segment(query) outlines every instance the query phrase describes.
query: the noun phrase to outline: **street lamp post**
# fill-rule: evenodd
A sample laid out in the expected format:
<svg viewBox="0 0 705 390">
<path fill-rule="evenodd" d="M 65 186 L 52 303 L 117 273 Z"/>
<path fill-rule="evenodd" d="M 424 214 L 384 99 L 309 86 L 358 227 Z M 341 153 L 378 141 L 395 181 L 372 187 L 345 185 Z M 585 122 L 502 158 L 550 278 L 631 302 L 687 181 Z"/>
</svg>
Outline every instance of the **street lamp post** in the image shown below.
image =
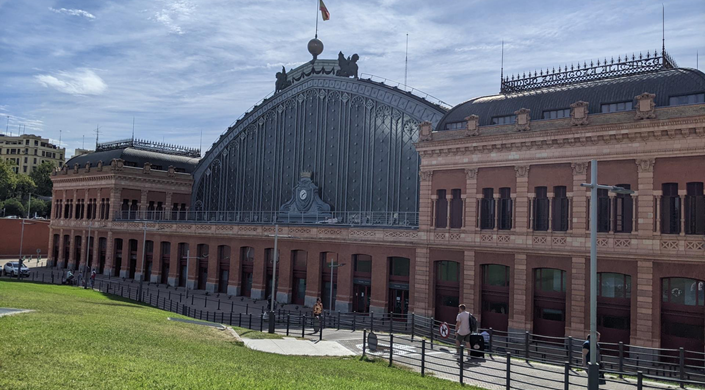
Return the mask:
<svg viewBox="0 0 705 390">
<path fill-rule="evenodd" d="M 186 298 L 188 298 L 188 285 L 189 265 L 189 260 L 193 258 L 194 259 L 206 259 L 208 256 L 208 254 L 204 256 L 197 256 L 191 257 L 190 254 L 190 245 L 188 246 L 186 250 L 186 258 L 187 262 L 185 280 L 185 290 Z"/>
<path fill-rule="evenodd" d="M 273 270 L 272 283 L 270 305 L 270 312 L 273 313 L 275 308 L 274 307 L 276 296 L 276 276 L 278 257 L 278 233 L 279 231 L 278 224 L 276 224 L 275 227 L 274 251 L 273 258 Z"/>
<path fill-rule="evenodd" d="M 590 207 L 590 341 L 590 361 L 588 367 L 588 390 L 599 390 L 599 366 L 597 362 L 597 348 L 596 323 L 597 311 L 596 309 L 597 301 L 597 220 L 598 216 L 597 211 L 598 204 L 597 200 L 598 194 L 598 189 L 603 189 L 620 194 L 631 194 L 635 192 L 621 187 L 615 186 L 599 185 L 597 179 L 598 172 L 597 165 L 597 160 L 593 159 L 590 164 L 591 166 L 591 182 L 581 184 L 582 187 L 590 188 L 591 192 Z"/>
<path fill-rule="evenodd" d="M 342 265 L 341 263 L 335 264 L 335 259 L 331 257 L 331 261 L 329 265 L 331 272 L 330 276 L 329 301 L 329 311 L 333 313 L 333 285 L 334 269 L 339 268 L 346 265 L 343 263 Z"/>
</svg>

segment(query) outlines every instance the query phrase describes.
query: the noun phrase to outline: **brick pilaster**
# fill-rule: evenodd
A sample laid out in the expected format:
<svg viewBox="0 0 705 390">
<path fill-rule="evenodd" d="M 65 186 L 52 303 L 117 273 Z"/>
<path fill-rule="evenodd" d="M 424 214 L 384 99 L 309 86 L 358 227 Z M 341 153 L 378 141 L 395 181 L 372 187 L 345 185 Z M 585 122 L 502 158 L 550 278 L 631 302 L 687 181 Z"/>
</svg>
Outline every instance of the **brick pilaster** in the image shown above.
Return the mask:
<svg viewBox="0 0 705 390">
<path fill-rule="evenodd" d="M 474 314 L 478 321 L 480 321 L 481 311 L 479 305 L 479 299 L 477 299 L 477 290 L 475 282 L 475 252 L 472 250 L 464 250 L 464 257 L 463 278 L 461 279 L 462 297 L 462 302 L 466 305 L 468 311 Z"/>
<path fill-rule="evenodd" d="M 637 223 L 635 227 L 638 231 L 638 237 L 649 237 L 653 235 L 653 226 L 656 215 L 654 208 L 654 171 L 655 159 L 640 159 L 636 161 L 638 176 L 638 180 L 637 215 Z"/>
<path fill-rule="evenodd" d="M 512 222 L 515 224 L 517 233 L 524 233 L 527 231 L 529 215 L 528 192 L 529 166 L 515 166 L 516 176 L 516 198 L 515 211 L 516 219 Z"/>
<path fill-rule="evenodd" d="M 424 229 L 431 227 L 432 215 L 432 204 L 433 200 L 431 199 L 432 191 L 432 179 L 433 171 L 420 171 L 420 181 L 419 204 L 419 228 Z"/>
<path fill-rule="evenodd" d="M 646 347 L 658 347 L 660 343 L 660 334 L 654 331 L 653 322 L 653 307 L 654 301 L 653 280 L 654 276 L 653 263 L 647 260 L 638 261 L 637 283 L 636 290 L 637 303 L 636 326 L 636 334 L 632 334 L 631 340 L 631 344 Z"/>
<path fill-rule="evenodd" d="M 527 311 L 531 302 L 527 299 L 527 280 L 533 280 L 528 273 L 527 266 L 526 254 L 515 254 L 514 267 L 514 273 L 512 282 L 513 286 L 513 307 L 510 311 L 509 326 L 509 331 L 519 331 L 532 330 L 527 317 Z"/>
<path fill-rule="evenodd" d="M 586 230 L 587 216 L 587 206 L 586 189 L 580 185 L 587 182 L 587 170 L 589 163 L 586 162 L 571 163 L 573 174 L 573 186 L 572 190 L 573 194 L 572 211 L 572 232 L 577 235 L 584 234 Z"/>
<path fill-rule="evenodd" d="M 416 264 L 414 272 L 414 313 L 417 314 L 427 316 L 433 316 L 433 307 L 430 294 L 430 282 L 432 277 L 430 270 L 429 249 L 426 247 L 418 247 L 416 250 Z"/>
<path fill-rule="evenodd" d="M 573 257 L 571 265 L 571 284 L 570 297 L 571 315 L 570 322 L 566 334 L 575 337 L 585 337 L 585 327 L 586 310 L 589 310 L 589 306 L 586 306 L 586 284 L 588 281 L 586 273 L 586 259 L 583 257 Z"/>
</svg>

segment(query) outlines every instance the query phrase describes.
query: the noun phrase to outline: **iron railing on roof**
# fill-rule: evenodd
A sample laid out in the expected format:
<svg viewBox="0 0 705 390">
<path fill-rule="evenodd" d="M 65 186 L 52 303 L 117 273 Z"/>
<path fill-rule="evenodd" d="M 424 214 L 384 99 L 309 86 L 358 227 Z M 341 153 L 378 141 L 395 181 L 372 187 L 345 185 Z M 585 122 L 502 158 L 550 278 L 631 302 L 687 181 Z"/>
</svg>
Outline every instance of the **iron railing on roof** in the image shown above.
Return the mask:
<svg viewBox="0 0 705 390">
<path fill-rule="evenodd" d="M 631 59 L 627 54 L 623 59 L 620 55 L 616 61 L 612 57 L 609 61 L 605 58 L 602 62 L 598 59 L 596 65 L 592 60 L 589 65 L 586 63 L 568 66 L 549 69 L 531 72 L 503 77 L 501 81 L 501 89 L 500 93 L 505 94 L 534 90 L 549 87 L 560 86 L 582 82 L 598 80 L 629 75 L 634 75 L 648 73 L 660 70 L 677 68 L 677 65 L 664 49 L 659 55 L 658 51 L 644 55 L 640 52 L 639 56 L 632 54 Z"/>
<path fill-rule="evenodd" d="M 132 147 L 138 149 L 173 155 L 192 157 L 196 158 L 200 157 L 200 149 L 186 147 L 177 145 L 140 139 L 121 139 L 123 140 L 118 140 L 101 143 L 96 144 L 96 151 L 104 151 Z"/>
</svg>

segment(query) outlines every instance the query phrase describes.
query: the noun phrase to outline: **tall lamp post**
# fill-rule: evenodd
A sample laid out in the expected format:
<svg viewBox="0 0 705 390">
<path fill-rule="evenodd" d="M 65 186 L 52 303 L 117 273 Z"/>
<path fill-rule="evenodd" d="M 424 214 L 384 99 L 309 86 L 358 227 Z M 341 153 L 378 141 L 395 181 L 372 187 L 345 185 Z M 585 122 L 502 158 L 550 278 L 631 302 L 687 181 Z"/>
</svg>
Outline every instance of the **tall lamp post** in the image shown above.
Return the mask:
<svg viewBox="0 0 705 390">
<path fill-rule="evenodd" d="M 140 280 L 139 287 L 139 297 L 141 297 L 143 286 L 143 282 L 145 278 L 146 250 L 146 237 L 147 231 L 153 231 L 164 230 L 161 228 L 147 229 L 147 221 L 143 221 L 143 232 L 142 255 L 142 260 Z M 187 268 L 188 266 L 188 259 L 187 261 Z"/>
<path fill-rule="evenodd" d="M 581 184 L 582 187 L 590 188 L 591 192 L 590 205 L 590 308 L 590 361 L 588 365 L 588 390 L 599 390 L 599 366 L 597 360 L 597 348 L 596 323 L 597 311 L 596 309 L 597 301 L 597 227 L 598 189 L 604 189 L 619 194 L 633 194 L 634 191 L 616 186 L 599 185 L 597 177 L 598 175 L 597 160 L 593 159 L 591 162 L 591 182 Z"/>
<path fill-rule="evenodd" d="M 335 264 L 335 259 L 333 258 L 332 257 L 329 266 L 331 271 L 330 280 L 330 286 L 329 307 L 329 311 L 333 313 L 333 285 L 334 269 L 336 269 L 346 265 L 345 263 L 340 264 L 342 263 Z"/>
<path fill-rule="evenodd" d="M 186 298 L 188 298 L 188 285 L 189 265 L 189 260 L 192 259 L 207 259 L 208 257 L 208 253 L 204 256 L 195 256 L 191 257 L 190 254 L 190 244 L 189 246 L 186 250 L 186 258 L 187 262 L 186 266 L 185 284 L 185 288 Z"/>
<path fill-rule="evenodd" d="M 83 279 L 85 282 L 88 259 L 90 255 L 89 251 L 90 251 L 91 232 L 92 228 L 92 223 L 89 222 L 88 227 L 88 233 L 86 243 L 86 264 L 84 264 L 83 273 Z M 98 228 L 104 227 L 106 225 L 100 225 L 102 226 L 98 226 Z M 95 246 L 95 241 L 94 244 Z"/>
</svg>

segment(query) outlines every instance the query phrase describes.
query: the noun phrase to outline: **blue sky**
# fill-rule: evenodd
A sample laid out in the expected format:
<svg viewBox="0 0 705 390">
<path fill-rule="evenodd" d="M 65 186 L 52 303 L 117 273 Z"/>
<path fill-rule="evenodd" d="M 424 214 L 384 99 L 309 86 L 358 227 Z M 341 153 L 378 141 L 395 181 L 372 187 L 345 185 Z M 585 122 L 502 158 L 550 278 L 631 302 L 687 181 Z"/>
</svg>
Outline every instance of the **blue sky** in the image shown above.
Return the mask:
<svg viewBox="0 0 705 390">
<path fill-rule="evenodd" d="M 204 152 L 239 115 L 274 89 L 274 74 L 284 65 L 289 69 L 311 59 L 305 47 L 314 32 L 316 0 L 198 0 L 100 1 L 0 0 L 0 127 L 4 132 L 7 118 L 13 133 L 21 123 L 26 131 L 57 140 L 62 129 L 62 141 L 70 156 L 86 137 L 86 147 L 95 144 L 95 127 L 100 124 L 101 140 L 128 138 L 134 116 L 137 137 L 198 147 L 202 130 Z M 319 36 L 326 48 L 321 58 L 336 58 L 340 49 L 347 55 L 359 53 L 359 71 L 401 81 L 404 76 L 405 33 L 409 33 L 409 61 L 408 84 L 453 105 L 473 97 L 499 92 L 500 44 L 505 41 L 505 73 L 509 74 L 661 48 L 661 1 L 511 1 L 325 0 L 332 20 L 320 22 Z M 705 1 L 701 0 L 666 1 L 666 47 L 681 67 L 696 67 L 696 51 L 701 52 L 700 70 L 705 68 Z"/>
</svg>

